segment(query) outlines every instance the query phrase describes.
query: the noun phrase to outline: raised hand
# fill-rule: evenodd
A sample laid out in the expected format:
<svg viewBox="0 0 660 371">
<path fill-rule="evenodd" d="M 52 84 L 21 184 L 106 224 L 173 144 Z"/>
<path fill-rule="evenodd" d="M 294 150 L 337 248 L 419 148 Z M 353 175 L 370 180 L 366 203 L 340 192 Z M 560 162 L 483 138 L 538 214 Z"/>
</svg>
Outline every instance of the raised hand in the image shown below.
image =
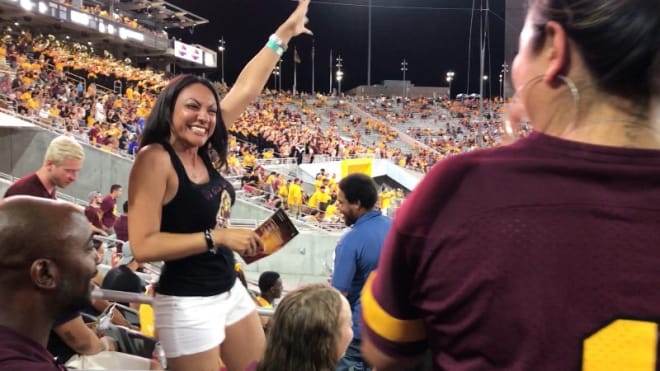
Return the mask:
<svg viewBox="0 0 660 371">
<path fill-rule="evenodd" d="M 291 38 L 303 33 L 313 35 L 312 31 L 305 26 L 308 21 L 307 14 L 310 0 L 299 0 L 298 6 L 285 22 L 279 27 L 276 33 L 286 44 Z"/>
</svg>

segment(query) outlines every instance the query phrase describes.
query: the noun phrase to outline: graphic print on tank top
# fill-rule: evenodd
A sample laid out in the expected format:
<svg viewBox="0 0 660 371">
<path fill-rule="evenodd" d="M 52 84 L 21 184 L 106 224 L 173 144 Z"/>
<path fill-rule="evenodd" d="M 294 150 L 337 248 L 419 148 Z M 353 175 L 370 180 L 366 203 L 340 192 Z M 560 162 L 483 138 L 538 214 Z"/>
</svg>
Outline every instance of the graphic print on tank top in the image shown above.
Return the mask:
<svg viewBox="0 0 660 371">
<path fill-rule="evenodd" d="M 220 204 L 220 209 L 218 215 L 217 222 L 217 228 L 229 228 L 231 225 L 231 211 L 233 200 L 232 194 L 226 190 L 228 189 L 224 189 L 221 193 Z"/>
</svg>

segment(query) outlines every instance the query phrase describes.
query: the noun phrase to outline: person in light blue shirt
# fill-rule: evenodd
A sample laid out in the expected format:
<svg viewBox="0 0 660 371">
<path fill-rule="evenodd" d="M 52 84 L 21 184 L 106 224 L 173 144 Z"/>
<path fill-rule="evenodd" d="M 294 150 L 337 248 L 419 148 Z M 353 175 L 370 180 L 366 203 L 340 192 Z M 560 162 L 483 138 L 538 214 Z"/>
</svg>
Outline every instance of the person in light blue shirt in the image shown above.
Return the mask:
<svg viewBox="0 0 660 371">
<path fill-rule="evenodd" d="M 344 356 L 337 366 L 337 371 L 352 370 L 350 371 L 370 370 L 369 366 L 363 361 L 360 349 L 360 336 L 358 325 L 361 309 L 360 294 L 370 272 L 376 269 L 384 241 L 391 225 L 391 219 L 383 214 L 375 207 L 378 196 L 377 186 L 371 177 L 358 173 L 347 176 L 339 182 L 338 205 L 338 211 L 343 215 L 346 226 L 353 226 L 340 240 L 336 248 L 334 268 L 331 284 L 348 298 L 352 313 L 354 336 Z"/>
</svg>

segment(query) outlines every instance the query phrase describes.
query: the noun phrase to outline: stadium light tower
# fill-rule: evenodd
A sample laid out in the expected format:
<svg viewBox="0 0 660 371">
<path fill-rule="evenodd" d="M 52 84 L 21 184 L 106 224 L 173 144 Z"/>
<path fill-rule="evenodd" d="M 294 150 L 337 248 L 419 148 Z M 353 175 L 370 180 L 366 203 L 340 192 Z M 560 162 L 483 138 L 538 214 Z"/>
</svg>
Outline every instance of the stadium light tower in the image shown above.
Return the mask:
<svg viewBox="0 0 660 371">
<path fill-rule="evenodd" d="M 337 69 L 336 74 L 336 78 L 338 85 L 338 96 L 342 95 L 341 94 L 341 81 L 343 80 L 343 76 L 344 74 L 342 70 L 343 65 L 342 63 L 343 59 L 339 55 L 336 59 L 336 65 Z"/>
<path fill-rule="evenodd" d="M 408 67 L 408 62 L 404 59 L 401 63 L 401 69 L 403 76 L 402 75 L 403 87 L 403 97 L 407 97 L 406 80 L 406 71 L 408 70 L 407 65 Z"/>
<path fill-rule="evenodd" d="M 483 75 L 482 78 L 484 85 L 487 85 L 490 93 L 490 87 L 489 76 L 487 75 Z M 490 100 L 490 94 L 489 92 L 489 97 L 488 97 Z M 483 99 L 483 95 L 482 97 L 479 99 Z M 484 93 L 485 95 L 485 92 Z"/>
<path fill-rule="evenodd" d="M 279 64 L 275 66 L 272 73 L 273 77 L 274 86 L 274 90 L 277 90 L 278 88 L 278 79 L 280 75 L 280 68 Z"/>
<path fill-rule="evenodd" d="M 453 71 L 448 71 L 446 74 L 446 80 L 448 84 L 448 96 L 450 100 L 451 98 L 451 88 L 452 82 L 454 78 L 455 74 Z"/>
<path fill-rule="evenodd" d="M 219 41 L 218 51 L 220 52 L 221 56 L 221 83 L 225 83 L 224 62 L 224 54 L 226 47 L 226 43 L 223 36 Z"/>
<path fill-rule="evenodd" d="M 506 91 L 504 87 L 504 82 L 505 84 L 507 80 L 507 74 L 509 71 L 509 66 L 505 61 L 502 65 L 502 99 L 505 100 L 506 98 Z"/>
</svg>

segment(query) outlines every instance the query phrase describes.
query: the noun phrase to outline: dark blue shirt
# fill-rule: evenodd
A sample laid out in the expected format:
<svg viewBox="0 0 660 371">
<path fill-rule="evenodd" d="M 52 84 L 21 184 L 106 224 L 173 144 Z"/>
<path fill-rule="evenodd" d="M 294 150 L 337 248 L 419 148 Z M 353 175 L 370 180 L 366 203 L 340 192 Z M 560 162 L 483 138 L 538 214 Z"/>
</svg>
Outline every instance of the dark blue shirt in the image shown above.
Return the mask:
<svg viewBox="0 0 660 371">
<path fill-rule="evenodd" d="M 351 307 L 353 323 L 354 339 L 361 339 L 358 324 L 361 309 L 360 294 L 370 272 L 376 269 L 385 238 L 390 228 L 392 221 L 389 217 L 384 216 L 379 210 L 367 212 L 356 221 L 351 230 L 340 239 L 335 251 L 335 261 L 332 282 L 332 286 L 343 292 L 349 293 L 347 297 Z"/>
</svg>

